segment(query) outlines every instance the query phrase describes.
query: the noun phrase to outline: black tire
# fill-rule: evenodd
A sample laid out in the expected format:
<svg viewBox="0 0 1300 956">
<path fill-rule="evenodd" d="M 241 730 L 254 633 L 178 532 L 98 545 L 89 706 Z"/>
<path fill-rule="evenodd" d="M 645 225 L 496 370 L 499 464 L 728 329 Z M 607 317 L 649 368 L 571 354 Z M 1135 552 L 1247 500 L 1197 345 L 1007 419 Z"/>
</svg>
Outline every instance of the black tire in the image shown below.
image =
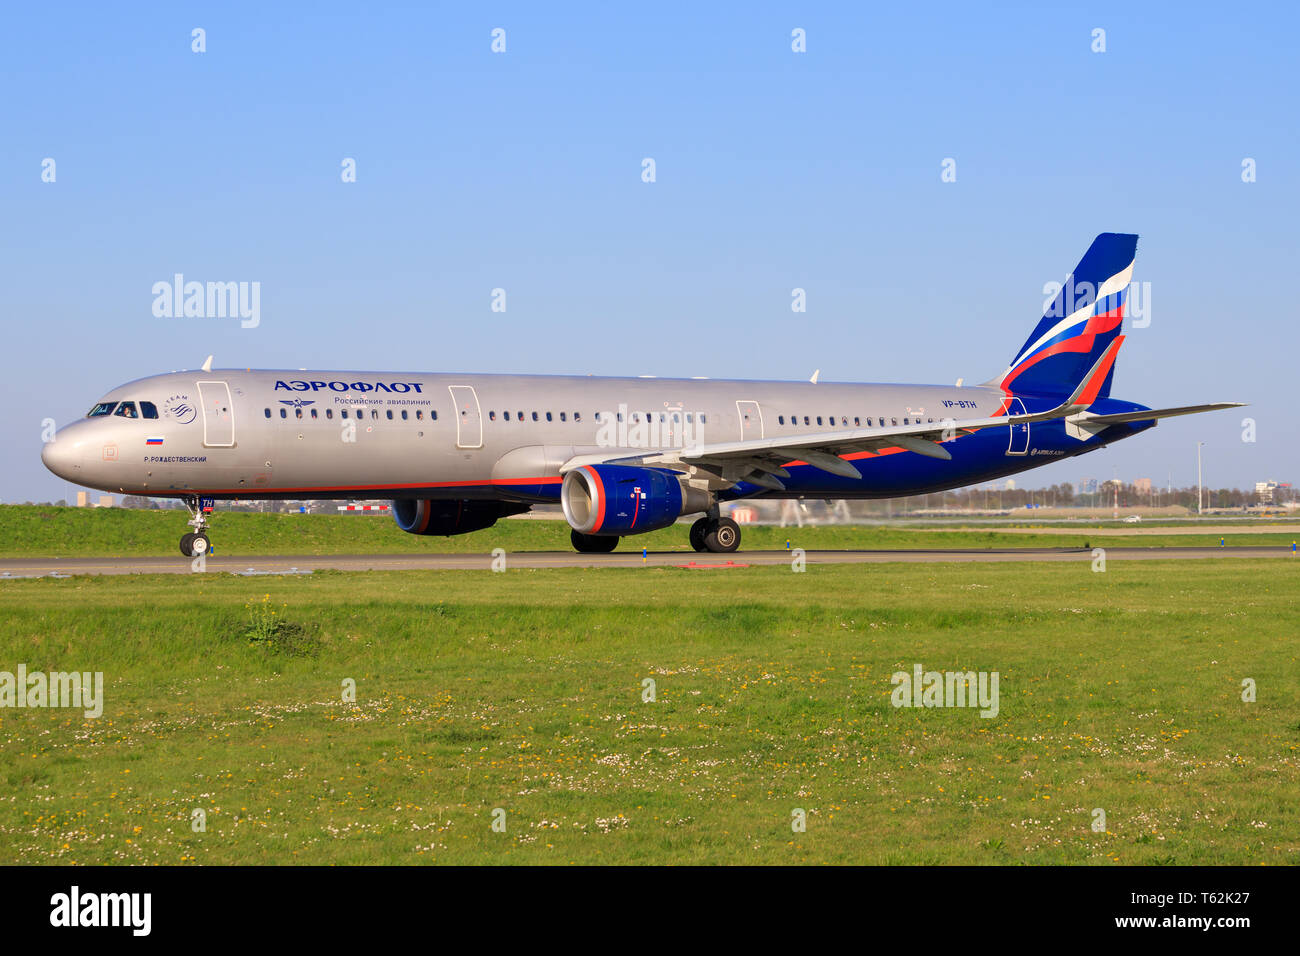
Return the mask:
<svg viewBox="0 0 1300 956">
<path fill-rule="evenodd" d="M 194 533 L 186 533 L 180 538 L 179 547 L 181 553 L 187 557 L 193 557 L 192 547 L 192 543 L 195 536 Z"/>
<path fill-rule="evenodd" d="M 741 534 L 738 524 L 730 518 L 720 518 L 711 523 L 703 542 L 709 551 L 717 553 L 728 553 L 736 551 L 739 546 Z"/>
<path fill-rule="evenodd" d="M 586 535 L 571 529 L 571 543 L 575 550 L 581 553 L 610 553 L 617 547 L 620 537 L 616 536 Z"/>
<path fill-rule="evenodd" d="M 693 523 L 690 528 L 689 535 L 689 540 L 692 547 L 696 552 L 704 552 L 708 550 L 705 541 L 705 537 L 708 533 L 710 521 L 707 517 L 702 517 Z"/>
<path fill-rule="evenodd" d="M 191 556 L 196 556 L 200 554 L 206 554 L 210 546 L 210 540 L 205 531 L 190 535 L 190 552 Z"/>
</svg>

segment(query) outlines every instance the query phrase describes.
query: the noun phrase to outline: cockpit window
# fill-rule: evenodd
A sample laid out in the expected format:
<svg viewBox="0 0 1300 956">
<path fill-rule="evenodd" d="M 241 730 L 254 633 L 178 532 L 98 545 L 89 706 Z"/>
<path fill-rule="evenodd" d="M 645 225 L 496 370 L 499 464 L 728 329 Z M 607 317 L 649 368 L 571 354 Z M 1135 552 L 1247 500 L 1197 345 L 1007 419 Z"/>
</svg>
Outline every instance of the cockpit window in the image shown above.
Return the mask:
<svg viewBox="0 0 1300 956">
<path fill-rule="evenodd" d="M 138 417 L 136 409 L 135 403 L 130 401 L 120 403 L 114 415 L 133 419 Z"/>
<path fill-rule="evenodd" d="M 102 402 L 97 404 L 88 412 L 87 417 L 94 417 L 103 416 L 111 414 L 116 405 L 116 402 Z"/>
<path fill-rule="evenodd" d="M 143 418 L 148 419 L 158 419 L 159 415 L 155 403 L 146 401 L 140 401 L 140 410 Z"/>
</svg>

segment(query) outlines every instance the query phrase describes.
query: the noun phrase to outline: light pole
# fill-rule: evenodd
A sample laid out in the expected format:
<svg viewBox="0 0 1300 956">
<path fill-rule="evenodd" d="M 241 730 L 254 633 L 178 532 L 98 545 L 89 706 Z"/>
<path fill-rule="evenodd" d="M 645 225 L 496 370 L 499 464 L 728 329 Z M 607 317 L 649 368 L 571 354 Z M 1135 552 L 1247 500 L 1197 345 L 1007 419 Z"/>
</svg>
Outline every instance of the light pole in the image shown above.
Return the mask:
<svg viewBox="0 0 1300 956">
<path fill-rule="evenodd" d="M 1205 442 L 1198 440 L 1197 447 L 1198 494 L 1198 516 L 1202 515 L 1202 503 L 1203 499 L 1202 488 L 1202 456 L 1201 449 Z"/>
</svg>

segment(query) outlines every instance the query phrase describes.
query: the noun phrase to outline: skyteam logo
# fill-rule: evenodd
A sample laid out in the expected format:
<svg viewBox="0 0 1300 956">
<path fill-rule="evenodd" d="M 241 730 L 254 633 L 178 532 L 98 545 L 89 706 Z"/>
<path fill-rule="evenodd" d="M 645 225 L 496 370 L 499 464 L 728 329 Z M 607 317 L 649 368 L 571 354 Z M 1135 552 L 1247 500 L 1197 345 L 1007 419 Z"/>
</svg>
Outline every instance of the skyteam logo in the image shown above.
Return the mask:
<svg viewBox="0 0 1300 956">
<path fill-rule="evenodd" d="M 197 414 L 197 408 L 186 394 L 176 394 L 167 398 L 164 403 L 164 413 L 173 418 L 180 424 L 187 425 L 195 421 Z"/>
</svg>

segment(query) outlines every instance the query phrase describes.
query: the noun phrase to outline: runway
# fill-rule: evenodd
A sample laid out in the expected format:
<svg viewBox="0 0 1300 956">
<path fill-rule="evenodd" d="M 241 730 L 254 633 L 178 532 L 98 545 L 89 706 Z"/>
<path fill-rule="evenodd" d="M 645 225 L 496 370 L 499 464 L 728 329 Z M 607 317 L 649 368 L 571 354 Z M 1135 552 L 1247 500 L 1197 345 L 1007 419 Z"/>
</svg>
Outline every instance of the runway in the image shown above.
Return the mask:
<svg viewBox="0 0 1300 956">
<path fill-rule="evenodd" d="M 209 555 L 206 560 L 205 572 L 250 575 L 292 575 L 327 569 L 345 571 L 442 570 L 491 570 L 495 559 L 492 554 L 429 554 L 241 556 Z M 729 555 L 686 552 L 618 552 L 607 554 L 582 554 L 574 552 L 520 552 L 505 554 L 506 569 L 675 567 L 690 570 L 722 570 L 765 565 L 789 565 L 795 557 L 791 551 L 740 551 Z M 1092 562 L 1093 549 L 1053 548 L 1008 548 L 1000 549 L 872 550 L 807 551 L 804 555 L 807 566 L 838 564 L 1016 562 Z M 174 557 L 89 557 L 0 559 L 0 580 L 52 576 L 132 574 L 193 574 L 190 560 L 178 555 Z M 1260 547 L 1212 547 L 1110 548 L 1105 551 L 1106 561 L 1151 560 L 1297 558 L 1290 548 Z"/>
</svg>

